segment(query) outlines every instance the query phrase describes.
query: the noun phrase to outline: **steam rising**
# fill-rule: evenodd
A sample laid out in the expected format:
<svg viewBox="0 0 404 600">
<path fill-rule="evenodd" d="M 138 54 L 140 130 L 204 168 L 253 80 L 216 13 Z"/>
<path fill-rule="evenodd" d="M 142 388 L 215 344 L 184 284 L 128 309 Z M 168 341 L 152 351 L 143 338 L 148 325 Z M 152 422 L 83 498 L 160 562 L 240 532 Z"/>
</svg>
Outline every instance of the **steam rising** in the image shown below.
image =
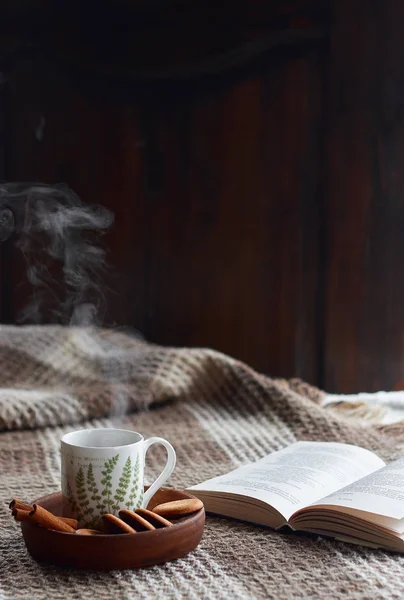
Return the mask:
<svg viewBox="0 0 404 600">
<path fill-rule="evenodd" d="M 111 212 L 100 206 L 85 205 L 72 190 L 63 185 L 53 185 L 35 184 L 0 184 L 0 224 L 10 222 L 9 211 L 13 214 L 17 234 L 16 245 L 22 252 L 27 262 L 27 279 L 34 289 L 31 300 L 21 316 L 21 320 L 39 323 L 52 321 L 64 324 L 79 325 L 88 325 L 101 322 L 105 312 L 104 278 L 105 266 L 105 250 L 100 244 L 100 236 L 112 225 L 113 217 Z"/>
<path fill-rule="evenodd" d="M 106 262 L 104 249 L 101 244 L 101 237 L 113 223 L 113 214 L 104 207 L 85 205 L 72 190 L 63 185 L 0 183 L 0 242 L 15 235 L 15 246 L 22 251 L 26 262 L 26 277 L 32 288 L 31 299 L 20 317 L 21 321 L 40 324 L 49 322 L 75 326 L 69 330 L 68 343 L 74 346 L 77 354 L 83 356 L 83 363 L 90 361 L 101 375 L 107 387 L 111 385 L 115 392 L 110 409 L 110 416 L 115 423 L 119 423 L 131 406 L 128 391 L 129 382 L 136 380 L 138 393 L 136 400 L 137 405 L 141 404 L 141 395 L 145 400 L 145 407 L 149 402 L 149 379 L 139 367 L 134 346 L 121 348 L 94 326 L 103 324 L 106 307 L 105 288 Z M 64 384 L 69 388 L 69 380 Z M 132 330 L 132 335 L 139 336 Z"/>
</svg>

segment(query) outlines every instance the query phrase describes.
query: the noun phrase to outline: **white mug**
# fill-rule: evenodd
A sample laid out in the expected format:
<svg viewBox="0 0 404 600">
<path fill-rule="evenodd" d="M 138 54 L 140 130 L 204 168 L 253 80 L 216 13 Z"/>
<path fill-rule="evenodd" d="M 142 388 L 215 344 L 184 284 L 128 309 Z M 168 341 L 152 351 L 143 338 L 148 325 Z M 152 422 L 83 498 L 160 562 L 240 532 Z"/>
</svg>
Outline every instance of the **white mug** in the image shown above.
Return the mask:
<svg viewBox="0 0 404 600">
<path fill-rule="evenodd" d="M 63 504 L 63 516 L 77 518 L 80 527 L 96 527 L 99 523 L 101 516 L 106 513 L 118 514 L 119 510 L 124 509 L 134 510 L 141 507 L 146 507 L 154 494 L 166 481 L 173 471 L 176 463 L 176 454 L 171 444 L 163 438 L 153 437 L 145 440 L 140 433 L 122 429 L 87 429 L 75 431 L 64 435 L 61 440 L 61 473 Z M 167 462 L 162 472 L 144 494 L 144 472 L 145 456 L 149 447 L 156 443 L 163 445 L 167 451 Z"/>
</svg>

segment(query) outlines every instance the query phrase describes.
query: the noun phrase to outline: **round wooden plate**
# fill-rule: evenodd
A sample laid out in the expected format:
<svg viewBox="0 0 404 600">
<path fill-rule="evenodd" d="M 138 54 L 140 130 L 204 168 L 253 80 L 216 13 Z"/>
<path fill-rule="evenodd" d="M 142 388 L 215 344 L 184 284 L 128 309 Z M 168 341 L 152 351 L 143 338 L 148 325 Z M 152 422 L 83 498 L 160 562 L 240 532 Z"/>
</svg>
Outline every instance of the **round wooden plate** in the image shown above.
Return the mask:
<svg viewBox="0 0 404 600">
<path fill-rule="evenodd" d="M 86 536 L 48 530 L 28 522 L 21 522 L 23 536 L 28 552 L 37 560 L 61 566 L 82 569 L 104 570 L 119 569 L 134 569 L 163 563 L 183 557 L 196 548 L 202 537 L 205 521 L 205 512 L 202 507 L 198 512 L 175 521 L 173 526 L 134 534 L 126 534 Z M 176 489 L 161 488 L 153 497 L 147 507 L 152 510 L 157 504 L 176 500 L 194 498 L 191 494 Z M 39 498 L 36 502 L 56 515 L 60 515 L 62 496 L 60 492 Z"/>
</svg>

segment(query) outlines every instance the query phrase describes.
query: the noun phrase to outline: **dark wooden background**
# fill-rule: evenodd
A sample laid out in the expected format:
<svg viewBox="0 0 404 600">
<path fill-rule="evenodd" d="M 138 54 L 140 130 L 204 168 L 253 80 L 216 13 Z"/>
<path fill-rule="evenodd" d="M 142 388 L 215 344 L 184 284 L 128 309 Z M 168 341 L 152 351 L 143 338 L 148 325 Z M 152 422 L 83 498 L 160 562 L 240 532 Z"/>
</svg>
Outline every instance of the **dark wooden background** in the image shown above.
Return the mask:
<svg viewBox="0 0 404 600">
<path fill-rule="evenodd" d="M 123 2 L 101 4 L 97 19 L 73 1 L 60 18 L 51 2 L 13 2 L 1 10 L 0 49 L 2 55 L 0 142 L 0 177 L 9 181 L 67 182 L 87 203 L 101 203 L 116 212 L 115 225 L 107 237 L 116 293 L 110 295 L 107 322 L 134 326 L 148 339 L 164 344 L 209 346 L 238 357 L 266 373 L 282 376 L 299 376 L 330 391 L 353 392 L 401 387 L 404 358 L 403 260 L 404 256 L 404 45 L 402 31 L 404 4 L 399 0 L 325 0 L 215 3 Z M 14 322 L 27 296 L 21 259 L 8 242 L 1 247 L 1 321 Z"/>
</svg>

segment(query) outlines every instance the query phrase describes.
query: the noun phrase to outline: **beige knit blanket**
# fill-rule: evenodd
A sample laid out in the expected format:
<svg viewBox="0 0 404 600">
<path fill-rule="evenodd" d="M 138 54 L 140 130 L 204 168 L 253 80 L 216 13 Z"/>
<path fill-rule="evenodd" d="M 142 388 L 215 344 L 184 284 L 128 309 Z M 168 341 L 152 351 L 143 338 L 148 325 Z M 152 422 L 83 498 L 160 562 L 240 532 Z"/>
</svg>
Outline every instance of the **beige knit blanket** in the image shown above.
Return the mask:
<svg viewBox="0 0 404 600">
<path fill-rule="evenodd" d="M 178 561 L 137 571 L 81 572 L 37 564 L 26 552 L 19 527 L 10 518 L 6 503 L 15 495 L 29 501 L 59 489 L 59 440 L 63 433 L 76 428 L 116 425 L 167 438 L 176 448 L 178 460 L 170 485 L 182 488 L 226 472 L 244 463 L 256 460 L 297 440 L 318 440 L 354 443 L 371 449 L 387 460 L 404 455 L 404 425 L 382 427 L 357 416 L 359 411 L 321 407 L 322 393 L 298 381 L 277 380 L 258 374 L 242 363 L 212 350 L 163 348 L 138 341 L 121 333 L 57 327 L 2 327 L 0 333 L 0 599 L 57 600 L 207 598 L 217 599 L 292 598 L 350 599 L 355 598 L 404 598 L 404 556 L 357 547 L 313 536 L 277 533 L 265 528 L 215 517 L 208 517 L 203 541 L 193 553 Z M 157 450 L 147 465 L 147 478 L 156 477 L 162 457 Z"/>
</svg>

